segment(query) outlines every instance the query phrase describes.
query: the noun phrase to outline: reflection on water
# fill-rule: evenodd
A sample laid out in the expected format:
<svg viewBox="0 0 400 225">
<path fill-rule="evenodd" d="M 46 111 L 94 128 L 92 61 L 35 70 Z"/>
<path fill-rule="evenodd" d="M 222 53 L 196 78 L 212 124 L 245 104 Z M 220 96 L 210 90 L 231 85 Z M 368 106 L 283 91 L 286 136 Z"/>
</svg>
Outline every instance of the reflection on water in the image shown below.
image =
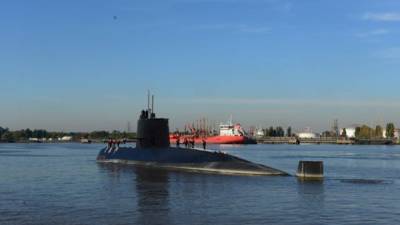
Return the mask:
<svg viewBox="0 0 400 225">
<path fill-rule="evenodd" d="M 97 165 L 104 170 L 106 170 L 112 179 L 118 179 L 124 175 L 132 177 L 134 187 L 129 188 L 127 189 L 136 191 L 137 209 L 131 209 L 137 211 L 136 224 L 171 224 L 169 216 L 169 171 L 155 168 L 147 168 L 142 166 L 122 165 L 106 163 L 107 164 L 101 163 Z"/>
<path fill-rule="evenodd" d="M 137 224 L 170 224 L 169 211 L 169 195 L 168 172 L 165 170 L 158 170 L 135 167 L 136 177 L 136 191 L 138 195 L 138 210 L 140 213 Z M 155 214 L 154 209 L 157 208 L 157 212 Z"/>
<path fill-rule="evenodd" d="M 297 185 L 298 201 L 299 207 L 304 208 L 304 207 L 311 212 L 321 211 L 324 207 L 325 199 L 325 195 L 324 180 L 311 180 L 297 179 Z"/>
</svg>

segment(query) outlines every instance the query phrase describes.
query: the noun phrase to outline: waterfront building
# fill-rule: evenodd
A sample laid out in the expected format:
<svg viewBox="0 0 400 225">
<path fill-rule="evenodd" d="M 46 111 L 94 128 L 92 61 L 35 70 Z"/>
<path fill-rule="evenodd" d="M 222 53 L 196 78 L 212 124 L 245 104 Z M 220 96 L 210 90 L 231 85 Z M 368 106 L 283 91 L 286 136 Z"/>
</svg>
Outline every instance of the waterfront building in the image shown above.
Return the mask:
<svg viewBox="0 0 400 225">
<path fill-rule="evenodd" d="M 352 126 L 346 128 L 342 128 L 340 132 L 341 136 L 343 136 L 343 129 L 347 130 L 346 131 L 346 137 L 349 138 L 355 138 L 356 127 Z"/>
<path fill-rule="evenodd" d="M 394 138 L 399 139 L 400 137 L 400 129 L 395 129 L 394 134 Z M 386 129 L 383 129 L 383 137 L 386 138 L 387 138 L 386 131 Z"/>
<path fill-rule="evenodd" d="M 296 135 L 300 138 L 309 139 L 317 138 L 319 135 L 315 133 L 309 132 L 301 132 Z"/>
<path fill-rule="evenodd" d="M 400 129 L 395 129 L 394 136 L 395 138 L 400 139 Z"/>
<path fill-rule="evenodd" d="M 311 139 L 319 137 L 320 135 L 316 133 L 312 132 L 311 128 L 307 127 L 305 130 L 296 134 L 297 136 L 297 137 L 305 139 Z"/>
<path fill-rule="evenodd" d="M 71 141 L 72 140 L 72 136 L 64 136 L 61 138 L 58 139 L 61 141 Z"/>
<path fill-rule="evenodd" d="M 264 137 L 265 134 L 263 129 L 260 127 L 261 128 L 257 128 L 255 132 L 255 136 L 258 137 Z"/>
</svg>

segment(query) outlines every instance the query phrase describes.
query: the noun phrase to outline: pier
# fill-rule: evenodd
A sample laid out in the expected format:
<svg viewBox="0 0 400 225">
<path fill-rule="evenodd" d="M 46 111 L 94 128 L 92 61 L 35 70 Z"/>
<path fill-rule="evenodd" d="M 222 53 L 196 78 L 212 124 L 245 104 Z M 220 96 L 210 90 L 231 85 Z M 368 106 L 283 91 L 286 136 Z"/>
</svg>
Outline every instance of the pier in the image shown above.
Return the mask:
<svg viewBox="0 0 400 225">
<path fill-rule="evenodd" d="M 263 138 L 259 138 L 258 137 L 257 142 L 261 144 L 295 144 L 299 143 L 318 144 L 354 144 L 357 142 L 354 140 L 349 139 L 331 138 L 306 138 L 286 137 L 265 137 Z"/>
</svg>

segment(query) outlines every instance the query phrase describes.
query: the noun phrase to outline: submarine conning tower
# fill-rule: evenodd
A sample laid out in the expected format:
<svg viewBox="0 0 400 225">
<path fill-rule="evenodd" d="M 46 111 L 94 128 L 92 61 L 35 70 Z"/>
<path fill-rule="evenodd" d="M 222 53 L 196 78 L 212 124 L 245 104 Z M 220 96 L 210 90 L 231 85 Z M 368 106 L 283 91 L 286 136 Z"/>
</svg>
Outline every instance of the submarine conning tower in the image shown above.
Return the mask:
<svg viewBox="0 0 400 225">
<path fill-rule="evenodd" d="M 152 103 L 150 109 L 150 95 L 148 95 L 148 110 L 142 110 L 140 117 L 137 124 L 137 139 L 136 148 L 140 149 L 153 148 L 166 148 L 170 147 L 168 119 L 164 118 L 156 118 L 154 111 L 154 94 L 152 97 Z"/>
</svg>

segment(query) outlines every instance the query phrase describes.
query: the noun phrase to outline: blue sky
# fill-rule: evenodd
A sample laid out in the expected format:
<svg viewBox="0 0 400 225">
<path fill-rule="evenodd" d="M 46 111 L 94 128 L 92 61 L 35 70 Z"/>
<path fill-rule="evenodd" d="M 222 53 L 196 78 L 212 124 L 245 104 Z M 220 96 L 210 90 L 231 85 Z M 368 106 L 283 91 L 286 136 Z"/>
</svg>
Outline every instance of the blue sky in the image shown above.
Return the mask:
<svg viewBox="0 0 400 225">
<path fill-rule="evenodd" d="M 2 91 L 0 125 L 16 129 L 29 127 L 53 130 L 68 130 L 124 129 L 128 120 L 135 126 L 139 110 L 145 106 L 147 88 L 155 93 L 158 116 L 170 117 L 171 129 L 204 116 L 214 121 L 226 121 L 230 116 L 247 126 L 291 125 L 298 130 L 308 126 L 317 131 L 329 129 L 334 118 L 338 118 L 340 124 L 365 123 L 372 125 L 392 121 L 400 126 L 400 37 L 400 0 L 384 0 L 323 1 L 315 0 L 188 0 L 138 1 L 126 0 L 104 1 L 97 0 L 63 1 L 47 0 L 27 1 L 0 1 L 0 82 Z"/>
</svg>

